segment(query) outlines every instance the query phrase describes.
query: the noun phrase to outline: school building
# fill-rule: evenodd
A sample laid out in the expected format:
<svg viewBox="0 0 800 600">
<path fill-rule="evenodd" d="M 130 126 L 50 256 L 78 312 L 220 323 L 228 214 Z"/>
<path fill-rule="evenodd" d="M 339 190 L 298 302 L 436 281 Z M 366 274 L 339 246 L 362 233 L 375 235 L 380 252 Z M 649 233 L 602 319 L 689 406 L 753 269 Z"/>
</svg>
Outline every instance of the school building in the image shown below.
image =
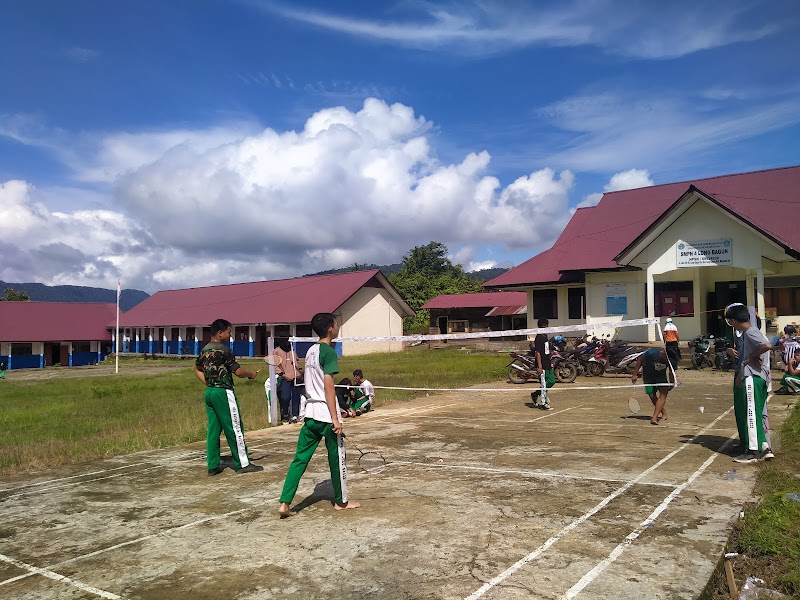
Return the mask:
<svg viewBox="0 0 800 600">
<path fill-rule="evenodd" d="M 96 364 L 112 351 L 112 338 L 109 325 L 115 318 L 116 304 L 98 303 L 66 303 L 26 301 L 22 302 L 0 302 L 0 362 L 4 362 L 9 369 L 40 368 L 47 366 L 79 366 Z"/>
<path fill-rule="evenodd" d="M 340 337 L 381 337 L 402 335 L 402 317 L 415 315 L 413 311 L 379 270 L 361 271 L 287 279 L 164 291 L 157 292 L 124 314 L 120 319 L 121 352 L 172 355 L 196 355 L 211 338 L 209 325 L 218 318 L 224 318 L 233 324 L 232 349 L 237 356 L 251 357 L 267 355 L 268 338 L 314 337 L 310 324 L 313 315 L 320 312 L 335 313 L 340 324 Z M 402 350 L 402 342 L 337 342 L 336 349 L 340 355 Z M 298 353 L 302 358 L 311 342 L 297 344 Z"/>
<path fill-rule="evenodd" d="M 733 301 L 756 307 L 764 326 L 781 328 L 788 323 L 800 323 L 800 187 L 800 165 L 606 193 L 597 206 L 578 209 L 552 247 L 485 284 L 490 289 L 526 291 L 528 326 L 534 328 L 537 318 L 548 317 L 551 326 L 637 319 L 651 316 L 672 317 L 684 341 L 700 334 L 722 335 L 724 328 L 723 309 Z M 621 330 L 618 337 L 637 342 L 656 341 L 659 337 L 654 325 Z"/>
<path fill-rule="evenodd" d="M 485 292 L 466 294 L 448 294 L 437 296 L 425 304 L 420 308 L 430 310 L 429 334 L 465 333 L 522 329 L 527 328 L 527 295 L 523 292 Z"/>
</svg>

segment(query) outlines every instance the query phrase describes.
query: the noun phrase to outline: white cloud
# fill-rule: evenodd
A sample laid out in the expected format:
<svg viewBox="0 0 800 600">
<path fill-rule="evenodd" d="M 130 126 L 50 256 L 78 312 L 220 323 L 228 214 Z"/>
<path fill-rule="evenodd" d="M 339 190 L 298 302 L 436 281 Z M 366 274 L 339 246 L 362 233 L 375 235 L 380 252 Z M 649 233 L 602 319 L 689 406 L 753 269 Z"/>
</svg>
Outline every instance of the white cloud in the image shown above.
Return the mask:
<svg viewBox="0 0 800 600">
<path fill-rule="evenodd" d="M 604 192 L 608 192 L 640 188 L 654 185 L 649 172 L 641 169 L 629 169 L 629 170 L 617 173 L 612 176 L 608 184 L 604 185 Z M 602 193 L 592 193 L 585 196 L 581 203 L 580 202 L 576 208 L 588 207 L 597 205 L 600 201 L 603 195 Z"/>
<path fill-rule="evenodd" d="M 426 2 L 397 5 L 390 8 L 392 19 L 352 17 L 325 11 L 293 7 L 279 2 L 261 2 L 252 4 L 289 19 L 351 36 L 426 50 L 447 49 L 463 54 L 492 54 L 530 46 L 574 46 L 593 45 L 612 53 L 647 59 L 670 59 L 713 48 L 761 39 L 772 34 L 779 28 L 780 16 L 775 9 L 758 13 L 752 3 L 731 0 L 722 11 L 716 3 L 691 0 L 663 3 L 613 0 L 540 2 L 533 5 L 521 1 L 490 2 L 477 1 L 448 4 Z"/>
<path fill-rule="evenodd" d="M 664 91 L 649 95 L 640 91 L 629 93 L 616 91 L 570 97 L 549 105 L 540 111 L 541 116 L 563 131 L 580 134 L 571 136 L 567 145 L 539 157 L 551 164 L 568 166 L 579 171 L 610 172 L 628 164 L 640 164 L 659 171 L 694 166 L 699 155 L 707 155 L 716 148 L 800 123 L 800 105 L 792 93 L 786 92 L 730 110 L 720 110 L 715 102 L 690 96 L 680 97 Z"/>
<path fill-rule="evenodd" d="M 117 133 L 101 138 L 84 164 L 70 156 L 78 178 L 114 182 L 111 210 L 51 211 L 42 201 L 48 196 L 25 182 L 6 182 L 1 191 L 0 237 L 17 248 L 1 272 L 6 280 L 35 279 L 49 283 L 113 284 L 120 274 L 127 284 L 148 290 L 292 276 L 357 263 L 393 263 L 412 246 L 435 239 L 455 248 L 467 244 L 497 243 L 508 249 L 539 249 L 555 239 L 569 218 L 568 199 L 575 180 L 571 172 L 542 169 L 520 177 L 505 187 L 487 172 L 491 158 L 487 152 L 471 153 L 452 164 L 440 163 L 428 137 L 432 125 L 407 106 L 369 98 L 358 112 L 335 106 L 312 114 L 301 131 L 260 130 L 244 134 L 237 128 L 131 134 Z"/>
</svg>

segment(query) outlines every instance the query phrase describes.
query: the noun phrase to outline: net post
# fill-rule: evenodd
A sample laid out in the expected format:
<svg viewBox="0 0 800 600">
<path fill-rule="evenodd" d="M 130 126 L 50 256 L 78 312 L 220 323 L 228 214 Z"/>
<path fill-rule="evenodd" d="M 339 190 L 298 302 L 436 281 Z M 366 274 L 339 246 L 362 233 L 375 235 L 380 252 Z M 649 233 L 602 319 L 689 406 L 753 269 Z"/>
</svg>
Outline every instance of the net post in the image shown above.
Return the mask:
<svg viewBox="0 0 800 600">
<path fill-rule="evenodd" d="M 279 424 L 279 417 L 277 408 L 279 400 L 277 391 L 275 365 L 268 363 L 270 382 L 270 393 L 271 401 L 269 405 L 269 415 L 271 423 Z M 269 356 L 272 356 L 274 352 L 274 337 L 269 335 L 267 342 L 267 351 Z"/>
</svg>

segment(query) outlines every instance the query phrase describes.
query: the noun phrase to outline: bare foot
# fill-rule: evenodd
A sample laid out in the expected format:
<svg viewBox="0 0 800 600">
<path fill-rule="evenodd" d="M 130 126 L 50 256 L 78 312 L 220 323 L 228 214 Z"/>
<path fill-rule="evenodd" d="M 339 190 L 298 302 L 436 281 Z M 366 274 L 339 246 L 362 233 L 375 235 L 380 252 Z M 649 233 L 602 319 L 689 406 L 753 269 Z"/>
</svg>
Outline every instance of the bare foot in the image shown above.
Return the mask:
<svg viewBox="0 0 800 600">
<path fill-rule="evenodd" d="M 334 509 L 339 510 L 356 509 L 361 507 L 361 503 L 351 500 L 344 504 L 334 503 Z"/>
<path fill-rule="evenodd" d="M 291 511 L 289 505 L 286 503 L 281 503 L 278 511 L 280 519 L 288 518 L 296 515 L 296 512 Z"/>
<path fill-rule="evenodd" d="M 652 425 L 657 425 L 659 424 L 658 421 L 655 421 L 651 420 L 650 423 Z"/>
</svg>

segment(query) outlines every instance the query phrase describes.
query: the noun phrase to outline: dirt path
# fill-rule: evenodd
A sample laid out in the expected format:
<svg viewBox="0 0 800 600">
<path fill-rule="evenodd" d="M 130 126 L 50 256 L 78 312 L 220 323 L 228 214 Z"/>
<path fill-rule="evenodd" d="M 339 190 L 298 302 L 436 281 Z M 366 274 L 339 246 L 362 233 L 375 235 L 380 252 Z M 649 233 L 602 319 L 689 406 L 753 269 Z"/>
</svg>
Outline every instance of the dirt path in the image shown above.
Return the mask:
<svg viewBox="0 0 800 600">
<path fill-rule="evenodd" d="M 511 394 L 487 391 L 452 393 L 384 407 L 346 424 L 349 437 L 363 449 L 381 451 L 391 463 L 381 474 L 363 474 L 354 464 L 359 453 L 351 451 L 350 494 L 365 504 L 359 511 L 334 512 L 330 505 L 332 494 L 324 451 L 318 450 L 294 500 L 300 513 L 290 520 L 277 520 L 277 499 L 292 455 L 298 425 L 247 433 L 252 456 L 265 467 L 264 473 L 238 476 L 229 470 L 214 478 L 207 478 L 202 444 L 147 452 L 5 480 L 0 487 L 0 596 L 27 599 L 95 598 L 248 599 L 373 598 L 400 599 L 631 598 L 694 598 L 704 586 L 724 546 L 730 524 L 750 497 L 756 466 L 735 465 L 731 460 L 735 438 L 729 375 L 681 372 L 683 384 L 670 395 L 668 424 L 649 426 L 649 416 L 629 414 L 630 389 L 564 390 L 551 393 L 554 410 L 546 412 L 526 406 L 532 386 L 516 386 Z M 789 412 L 778 396 L 770 408 L 775 429 Z"/>
</svg>

